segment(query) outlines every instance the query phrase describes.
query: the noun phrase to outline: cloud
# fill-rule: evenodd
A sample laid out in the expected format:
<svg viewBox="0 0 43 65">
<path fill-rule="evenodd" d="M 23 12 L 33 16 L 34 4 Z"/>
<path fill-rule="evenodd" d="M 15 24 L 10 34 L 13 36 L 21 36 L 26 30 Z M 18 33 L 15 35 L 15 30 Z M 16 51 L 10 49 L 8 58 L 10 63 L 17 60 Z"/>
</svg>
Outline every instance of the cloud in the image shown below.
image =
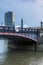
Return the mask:
<svg viewBox="0 0 43 65">
<path fill-rule="evenodd" d="M 16 2 L 20 2 L 25 3 L 29 2 L 32 3 L 36 3 L 38 1 L 36 0 L 13 0 Z"/>
<path fill-rule="evenodd" d="M 26 28 L 29 26 L 26 24 L 25 23 L 23 27 Z"/>
<path fill-rule="evenodd" d="M 14 24 L 19 25 L 20 25 L 20 19 L 23 18 L 24 22 L 24 24 L 28 24 L 30 26 L 32 26 L 36 24 L 37 22 L 37 26 L 38 25 L 40 21 L 40 17 L 43 21 L 43 7 L 42 9 L 43 5 L 43 2 L 42 4 L 41 0 L 1 0 L 0 3 L 0 8 L 2 11 L 0 13 L 0 19 L 4 20 L 2 19 L 2 15 L 3 17 L 2 13 L 8 11 L 13 11 L 15 14 L 16 19 L 16 23 Z M 41 10 L 40 8 L 41 5 Z M 33 24 L 32 25 L 32 23 L 33 23 Z M 26 26 L 27 25 L 25 25 L 25 26 Z"/>
<path fill-rule="evenodd" d="M 43 8 L 43 4 L 42 6 L 39 7 L 42 8 Z"/>
<path fill-rule="evenodd" d="M 36 3 L 37 0 L 22 0 L 20 1 L 25 2 Z"/>
</svg>

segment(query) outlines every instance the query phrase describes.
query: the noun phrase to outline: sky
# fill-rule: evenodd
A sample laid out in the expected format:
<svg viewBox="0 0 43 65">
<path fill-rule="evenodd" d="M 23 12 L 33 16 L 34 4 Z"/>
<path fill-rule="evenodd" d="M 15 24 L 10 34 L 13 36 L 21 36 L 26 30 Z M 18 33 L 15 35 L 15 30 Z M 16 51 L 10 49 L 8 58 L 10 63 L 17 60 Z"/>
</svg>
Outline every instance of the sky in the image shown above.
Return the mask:
<svg viewBox="0 0 43 65">
<path fill-rule="evenodd" d="M 24 26 L 32 27 L 36 26 L 40 26 L 40 22 L 42 21 L 43 23 L 43 0 L 0 0 L 0 25 L 1 25 L 3 21 L 4 24 L 4 13 L 10 11 L 14 12 L 15 16 L 15 26 L 20 26 L 21 24 L 21 18 L 23 18 L 23 22 Z"/>
</svg>

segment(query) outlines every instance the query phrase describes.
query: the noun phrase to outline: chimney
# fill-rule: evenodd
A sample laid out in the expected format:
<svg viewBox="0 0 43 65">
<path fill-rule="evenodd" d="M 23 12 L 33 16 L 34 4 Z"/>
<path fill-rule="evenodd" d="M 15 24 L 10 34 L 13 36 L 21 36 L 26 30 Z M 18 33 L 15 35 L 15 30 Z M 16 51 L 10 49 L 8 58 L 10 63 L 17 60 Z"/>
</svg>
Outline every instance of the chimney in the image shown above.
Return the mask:
<svg viewBox="0 0 43 65">
<path fill-rule="evenodd" d="M 43 26 L 43 22 L 41 22 L 41 30 Z"/>
<path fill-rule="evenodd" d="M 23 30 L 23 19 L 21 19 L 21 30 Z"/>
</svg>

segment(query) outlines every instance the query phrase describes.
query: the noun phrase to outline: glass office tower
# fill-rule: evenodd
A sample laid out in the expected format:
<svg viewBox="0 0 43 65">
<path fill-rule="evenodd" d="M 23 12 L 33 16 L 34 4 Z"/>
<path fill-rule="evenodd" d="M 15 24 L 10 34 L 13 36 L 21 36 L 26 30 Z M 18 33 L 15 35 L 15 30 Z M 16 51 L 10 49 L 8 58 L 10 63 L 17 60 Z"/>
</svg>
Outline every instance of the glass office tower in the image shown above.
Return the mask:
<svg viewBox="0 0 43 65">
<path fill-rule="evenodd" d="M 15 24 L 15 16 L 13 12 L 9 11 L 10 12 L 6 12 L 5 15 L 5 19 L 4 22 L 5 20 L 5 25 L 8 26 L 14 26 Z"/>
</svg>

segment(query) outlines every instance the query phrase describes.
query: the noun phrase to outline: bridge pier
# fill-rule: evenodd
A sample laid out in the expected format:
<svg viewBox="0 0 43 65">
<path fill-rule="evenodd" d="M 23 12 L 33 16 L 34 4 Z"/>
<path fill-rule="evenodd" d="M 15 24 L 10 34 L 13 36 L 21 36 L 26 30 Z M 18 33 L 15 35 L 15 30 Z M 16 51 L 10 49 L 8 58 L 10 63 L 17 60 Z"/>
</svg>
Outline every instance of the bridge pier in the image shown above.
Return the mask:
<svg viewBox="0 0 43 65">
<path fill-rule="evenodd" d="M 31 49 L 29 50 L 34 51 L 36 52 L 37 50 L 37 42 L 31 41 L 30 42 L 29 46 Z"/>
<path fill-rule="evenodd" d="M 37 43 L 35 41 L 34 46 L 34 50 L 37 51 Z"/>
</svg>

